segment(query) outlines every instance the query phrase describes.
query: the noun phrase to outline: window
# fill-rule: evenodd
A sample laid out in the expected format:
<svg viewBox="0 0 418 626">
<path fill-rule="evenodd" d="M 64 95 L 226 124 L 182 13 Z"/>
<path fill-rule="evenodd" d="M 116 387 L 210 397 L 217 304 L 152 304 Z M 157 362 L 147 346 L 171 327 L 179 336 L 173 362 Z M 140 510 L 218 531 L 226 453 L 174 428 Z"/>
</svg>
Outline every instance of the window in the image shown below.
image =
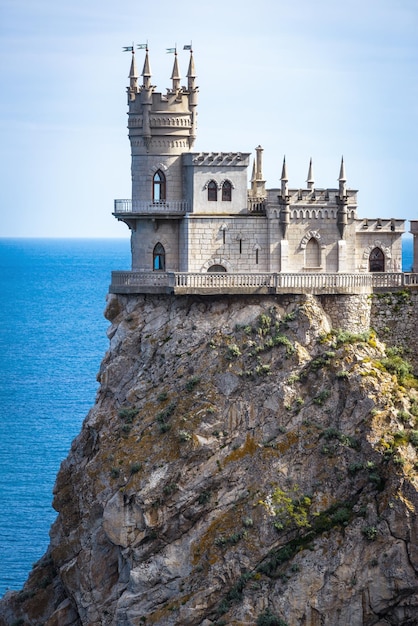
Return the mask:
<svg viewBox="0 0 418 626">
<path fill-rule="evenodd" d="M 153 271 L 165 271 L 165 250 L 161 243 L 157 243 L 154 248 L 153 253 Z"/>
<path fill-rule="evenodd" d="M 320 262 L 320 248 L 317 240 L 312 236 L 307 243 L 306 247 L 305 256 L 305 266 L 309 268 L 315 268 L 320 267 L 321 263 Z"/>
<path fill-rule="evenodd" d="M 213 181 L 210 181 L 207 188 L 208 192 L 208 201 L 217 201 L 217 186 L 216 182 L 212 180 Z"/>
<path fill-rule="evenodd" d="M 376 247 L 371 251 L 369 258 L 369 272 L 385 272 L 385 264 L 384 253 L 380 248 Z"/>
<path fill-rule="evenodd" d="M 209 273 L 222 273 L 226 272 L 226 271 L 225 267 L 219 264 L 215 264 L 211 266 L 210 266 L 207 271 Z"/>
<path fill-rule="evenodd" d="M 232 193 L 232 186 L 230 182 L 229 181 L 225 181 L 222 186 L 222 201 L 231 201 Z"/>
<path fill-rule="evenodd" d="M 159 170 L 154 174 L 153 181 L 153 200 L 155 203 L 162 202 L 166 201 L 166 181 L 165 176 L 161 170 Z"/>
</svg>

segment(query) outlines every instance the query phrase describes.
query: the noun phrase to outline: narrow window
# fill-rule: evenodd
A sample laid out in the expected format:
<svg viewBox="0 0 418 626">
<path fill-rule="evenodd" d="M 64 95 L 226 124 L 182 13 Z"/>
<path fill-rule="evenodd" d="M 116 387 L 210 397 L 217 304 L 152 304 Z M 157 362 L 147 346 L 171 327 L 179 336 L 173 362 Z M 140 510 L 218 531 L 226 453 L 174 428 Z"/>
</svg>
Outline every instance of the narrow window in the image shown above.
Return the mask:
<svg viewBox="0 0 418 626">
<path fill-rule="evenodd" d="M 320 267 L 320 247 L 318 241 L 313 237 L 311 237 L 308 242 L 306 247 L 305 256 L 305 266 L 309 268 L 316 268 Z"/>
<path fill-rule="evenodd" d="M 260 263 L 259 262 L 259 252 L 258 247 L 255 252 L 256 252 L 255 261 L 256 264 Z"/>
<path fill-rule="evenodd" d="M 226 231 L 224 228 L 222 232 L 223 234 L 223 243 L 225 246 L 226 240 Z"/>
<path fill-rule="evenodd" d="M 242 239 L 240 239 L 239 242 L 239 253 L 242 254 Z"/>
<path fill-rule="evenodd" d="M 210 181 L 207 188 L 208 192 L 208 201 L 217 201 L 217 186 L 216 182 L 212 180 L 213 181 Z"/>
<path fill-rule="evenodd" d="M 161 243 L 157 243 L 154 248 L 153 253 L 153 271 L 165 271 L 165 250 Z"/>
<path fill-rule="evenodd" d="M 164 202 L 166 199 L 166 181 L 165 176 L 161 170 L 159 170 L 154 174 L 153 181 L 153 200 L 155 203 Z"/>
<path fill-rule="evenodd" d="M 225 181 L 222 186 L 222 201 L 231 201 L 232 193 L 232 186 L 230 182 L 229 181 Z"/>
</svg>

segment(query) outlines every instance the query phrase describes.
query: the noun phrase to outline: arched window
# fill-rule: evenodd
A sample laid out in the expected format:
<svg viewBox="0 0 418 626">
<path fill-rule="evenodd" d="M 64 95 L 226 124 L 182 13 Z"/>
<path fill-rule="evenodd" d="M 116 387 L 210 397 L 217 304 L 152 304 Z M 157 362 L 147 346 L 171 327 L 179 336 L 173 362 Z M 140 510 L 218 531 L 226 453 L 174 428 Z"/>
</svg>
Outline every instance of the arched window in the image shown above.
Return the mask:
<svg viewBox="0 0 418 626">
<path fill-rule="evenodd" d="M 320 248 L 317 240 L 312 236 L 307 243 L 306 247 L 305 256 L 305 266 L 309 268 L 315 268 L 320 267 L 321 264 L 320 259 Z"/>
<path fill-rule="evenodd" d="M 225 180 L 222 186 L 222 201 L 231 201 L 232 195 L 232 186 L 230 182 Z"/>
<path fill-rule="evenodd" d="M 208 192 L 208 201 L 217 201 L 217 192 L 218 190 L 216 182 L 212 180 L 213 181 L 210 181 L 207 188 Z"/>
<path fill-rule="evenodd" d="M 164 174 L 160 169 L 153 175 L 153 200 L 155 203 L 164 202 L 166 199 L 166 179 Z"/>
<path fill-rule="evenodd" d="M 227 271 L 224 266 L 217 264 L 213 264 L 215 265 L 210 266 L 207 271 L 209 273 L 223 273 Z"/>
<path fill-rule="evenodd" d="M 153 253 L 153 271 L 165 271 L 165 250 L 161 243 L 157 243 L 154 248 Z"/>
<path fill-rule="evenodd" d="M 371 251 L 369 258 L 369 272 L 385 272 L 385 260 L 383 251 L 380 248 L 376 247 Z"/>
</svg>

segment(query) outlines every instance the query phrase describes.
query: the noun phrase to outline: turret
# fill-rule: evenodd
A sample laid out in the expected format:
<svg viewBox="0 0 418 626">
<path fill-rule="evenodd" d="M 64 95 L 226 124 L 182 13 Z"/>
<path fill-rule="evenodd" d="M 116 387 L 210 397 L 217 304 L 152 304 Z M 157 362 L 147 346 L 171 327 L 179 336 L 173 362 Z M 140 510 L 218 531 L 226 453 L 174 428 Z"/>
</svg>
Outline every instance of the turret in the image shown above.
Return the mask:
<svg viewBox="0 0 418 626">
<path fill-rule="evenodd" d="M 348 221 L 348 213 L 347 206 L 348 202 L 346 186 L 346 180 L 347 182 L 345 171 L 344 161 L 342 156 L 339 177 L 339 196 L 337 201 L 338 203 L 338 213 L 337 222 L 340 234 L 342 239 L 344 239 L 345 231 Z"/>
<path fill-rule="evenodd" d="M 256 149 L 256 156 L 253 169 L 252 180 L 252 196 L 262 199 L 261 198 L 266 198 L 265 181 L 263 178 L 262 169 L 262 158 L 263 148 L 259 145 Z"/>
<path fill-rule="evenodd" d="M 132 55 L 130 71 L 129 76 L 130 84 L 128 90 L 128 100 L 134 100 L 139 90 L 138 85 L 138 77 L 139 77 L 136 64 L 135 55 L 135 51 L 132 45 Z"/>
<path fill-rule="evenodd" d="M 307 186 L 308 190 L 313 190 L 314 188 L 314 178 L 313 174 L 312 157 L 310 160 L 308 172 L 307 182 Z"/>
<path fill-rule="evenodd" d="M 191 113 L 191 130 L 189 142 L 190 147 L 192 147 L 194 143 L 196 137 L 197 129 L 197 116 L 196 109 L 198 102 L 198 88 L 196 85 L 196 75 L 194 62 L 193 53 L 191 46 L 190 47 L 190 57 L 187 75 L 188 82 L 187 86 L 189 106 Z"/>
<path fill-rule="evenodd" d="M 284 156 L 283 162 L 281 178 L 281 195 L 284 200 L 288 195 L 288 179 L 286 163 L 285 157 Z"/>
<path fill-rule="evenodd" d="M 340 199 L 342 199 L 347 195 L 346 191 L 346 187 L 347 177 L 346 179 L 344 160 L 342 156 L 341 163 L 339 177 L 339 193 Z"/>
<path fill-rule="evenodd" d="M 283 239 L 287 239 L 288 228 L 290 223 L 289 197 L 288 184 L 288 179 L 286 161 L 284 156 L 281 177 L 280 219 L 280 223 L 282 232 Z"/>
<path fill-rule="evenodd" d="M 172 93 L 177 94 L 180 90 L 180 84 L 181 78 L 178 65 L 177 53 L 176 49 L 174 55 L 174 61 L 172 73 L 171 77 L 172 83 Z"/>
</svg>

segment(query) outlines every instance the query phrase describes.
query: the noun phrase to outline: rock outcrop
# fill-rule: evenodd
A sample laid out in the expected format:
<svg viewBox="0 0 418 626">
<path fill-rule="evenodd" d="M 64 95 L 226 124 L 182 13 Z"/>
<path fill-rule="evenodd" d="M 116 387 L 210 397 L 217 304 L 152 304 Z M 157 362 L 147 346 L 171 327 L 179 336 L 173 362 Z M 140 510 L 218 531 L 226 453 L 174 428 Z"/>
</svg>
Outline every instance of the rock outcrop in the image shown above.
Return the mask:
<svg viewBox="0 0 418 626">
<path fill-rule="evenodd" d="M 205 297 L 139 296 L 109 296 L 108 309 L 110 347 L 99 372 L 100 389 L 95 403 L 59 472 L 55 486 L 54 505 L 59 514 L 52 529 L 49 551 L 33 570 L 22 592 L 6 594 L 0 605 L 0 624 L 59 626 L 223 625 L 355 626 L 412 625 L 418 623 L 417 465 L 418 429 L 418 395 L 407 363 L 394 348 L 387 352 L 373 332 L 357 333 L 332 329 L 329 319 L 315 297 Z"/>
</svg>

